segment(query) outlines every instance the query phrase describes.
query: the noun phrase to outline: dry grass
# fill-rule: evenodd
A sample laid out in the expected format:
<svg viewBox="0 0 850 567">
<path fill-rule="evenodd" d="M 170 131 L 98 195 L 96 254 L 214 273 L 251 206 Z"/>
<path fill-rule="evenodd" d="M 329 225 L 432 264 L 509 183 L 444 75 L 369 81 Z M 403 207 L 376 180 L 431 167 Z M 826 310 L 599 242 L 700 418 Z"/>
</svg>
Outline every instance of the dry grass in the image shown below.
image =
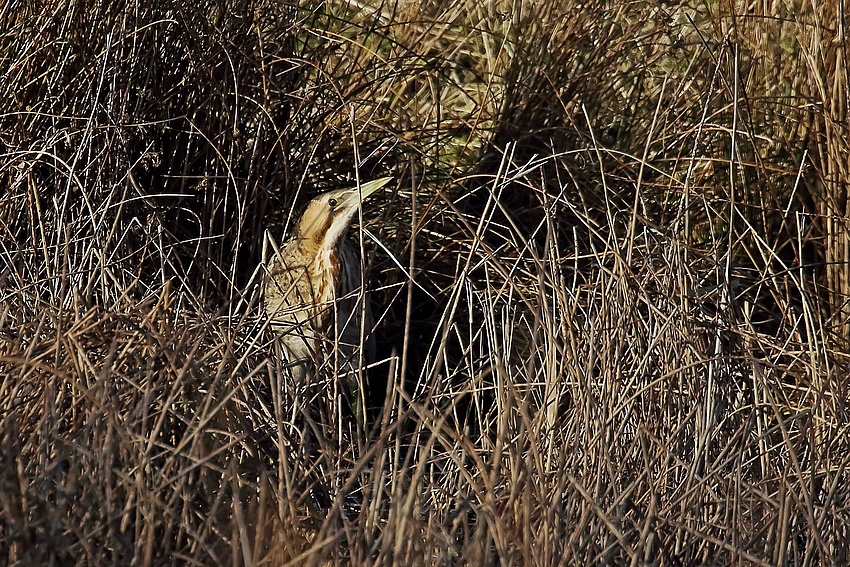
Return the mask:
<svg viewBox="0 0 850 567">
<path fill-rule="evenodd" d="M 12 0 L 0 8 L 0 455 L 0 564 L 17 565 L 555 565 L 844 564 L 850 554 L 848 395 L 850 320 L 847 55 L 838 7 L 820 4 L 707 4 L 507 2 L 288 5 L 264 0 L 209 3 L 55 0 L 44 4 Z M 258 281 L 266 230 L 281 238 L 301 204 L 319 190 L 387 174 L 397 183 L 363 210 L 364 239 L 381 359 L 370 371 L 370 431 L 357 431 L 328 371 L 311 384 L 293 384 L 259 305 Z"/>
</svg>

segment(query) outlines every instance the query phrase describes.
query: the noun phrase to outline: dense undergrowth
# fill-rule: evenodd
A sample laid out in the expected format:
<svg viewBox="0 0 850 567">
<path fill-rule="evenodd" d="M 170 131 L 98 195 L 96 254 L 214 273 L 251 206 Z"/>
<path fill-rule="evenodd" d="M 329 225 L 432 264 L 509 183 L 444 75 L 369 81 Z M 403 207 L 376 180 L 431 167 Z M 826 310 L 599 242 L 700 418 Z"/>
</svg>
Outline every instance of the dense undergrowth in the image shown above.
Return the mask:
<svg viewBox="0 0 850 567">
<path fill-rule="evenodd" d="M 0 562 L 10 565 L 409 565 L 712 564 L 821 565 L 847 563 L 850 549 L 848 358 L 850 270 L 848 227 L 848 60 L 839 3 L 481 2 L 319 3 L 53 0 L 45 3 L 11 0 L 0 9 Z M 303 204 L 316 192 L 386 175 L 396 181 L 364 206 L 361 238 L 374 308 L 379 358 L 369 372 L 369 431 L 356 430 L 329 371 L 310 384 L 293 384 L 262 309 L 259 287 L 269 234 L 280 241 Z"/>
</svg>

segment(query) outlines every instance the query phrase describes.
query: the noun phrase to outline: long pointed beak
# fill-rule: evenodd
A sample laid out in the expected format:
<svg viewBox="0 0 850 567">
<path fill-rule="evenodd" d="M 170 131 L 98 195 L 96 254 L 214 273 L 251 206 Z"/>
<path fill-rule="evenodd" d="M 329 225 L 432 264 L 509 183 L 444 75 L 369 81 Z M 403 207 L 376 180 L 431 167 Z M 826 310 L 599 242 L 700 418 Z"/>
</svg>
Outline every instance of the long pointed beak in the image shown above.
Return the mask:
<svg viewBox="0 0 850 567">
<path fill-rule="evenodd" d="M 361 202 L 362 201 L 389 183 L 392 179 L 392 177 L 386 177 L 361 184 L 359 194 Z M 356 195 L 357 188 L 356 187 L 352 189 Z"/>
</svg>

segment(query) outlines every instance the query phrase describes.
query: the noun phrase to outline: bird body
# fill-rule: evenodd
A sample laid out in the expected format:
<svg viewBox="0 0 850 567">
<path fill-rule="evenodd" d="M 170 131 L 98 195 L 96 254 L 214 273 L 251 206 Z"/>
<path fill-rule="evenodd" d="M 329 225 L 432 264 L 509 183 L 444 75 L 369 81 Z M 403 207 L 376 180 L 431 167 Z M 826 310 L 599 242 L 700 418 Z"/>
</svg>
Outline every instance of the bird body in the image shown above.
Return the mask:
<svg viewBox="0 0 850 567">
<path fill-rule="evenodd" d="M 270 263 L 264 285 L 264 303 L 273 328 L 278 333 L 292 368 L 293 377 L 298 381 L 304 381 L 310 369 L 327 362 L 339 377 L 344 377 L 349 384 L 355 379 L 362 356 L 358 353 L 364 328 L 368 334 L 372 324 L 371 312 L 363 299 L 360 261 L 355 248 L 346 238 L 346 232 L 362 201 L 389 182 L 391 178 L 382 178 L 356 188 L 332 191 L 320 195 L 310 202 L 295 226 L 295 234 L 274 256 Z"/>
</svg>

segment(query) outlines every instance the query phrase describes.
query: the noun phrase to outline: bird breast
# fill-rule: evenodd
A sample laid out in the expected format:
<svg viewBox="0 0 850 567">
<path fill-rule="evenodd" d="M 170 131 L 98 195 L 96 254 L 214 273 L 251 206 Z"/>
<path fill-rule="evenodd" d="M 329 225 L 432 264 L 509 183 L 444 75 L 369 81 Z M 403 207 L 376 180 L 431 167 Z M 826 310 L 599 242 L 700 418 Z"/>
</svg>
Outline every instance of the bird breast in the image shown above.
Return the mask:
<svg viewBox="0 0 850 567">
<path fill-rule="evenodd" d="M 301 241 L 295 240 L 286 244 L 272 262 L 265 287 L 265 302 L 267 312 L 272 319 L 274 326 L 285 333 L 298 329 L 300 334 L 310 337 L 317 332 L 322 333 L 332 330 L 333 324 L 334 301 L 338 308 L 351 299 L 347 297 L 360 286 L 360 267 L 357 254 L 349 242 L 343 240 L 337 248 L 312 250 Z"/>
<path fill-rule="evenodd" d="M 272 261 L 265 285 L 265 306 L 273 327 L 280 336 L 290 362 L 305 360 L 317 361 L 328 348 L 334 348 L 348 364 L 356 364 L 355 357 L 361 342 L 361 329 L 371 330 L 372 317 L 368 302 L 363 303 L 362 295 L 357 293 L 362 283 L 359 257 L 353 246 L 346 240 L 329 250 L 307 250 L 297 241 L 290 241 Z M 369 341 L 366 354 L 368 358 L 374 358 L 374 343 Z M 302 379 L 305 371 L 303 367 L 295 367 L 292 373 Z"/>
</svg>

